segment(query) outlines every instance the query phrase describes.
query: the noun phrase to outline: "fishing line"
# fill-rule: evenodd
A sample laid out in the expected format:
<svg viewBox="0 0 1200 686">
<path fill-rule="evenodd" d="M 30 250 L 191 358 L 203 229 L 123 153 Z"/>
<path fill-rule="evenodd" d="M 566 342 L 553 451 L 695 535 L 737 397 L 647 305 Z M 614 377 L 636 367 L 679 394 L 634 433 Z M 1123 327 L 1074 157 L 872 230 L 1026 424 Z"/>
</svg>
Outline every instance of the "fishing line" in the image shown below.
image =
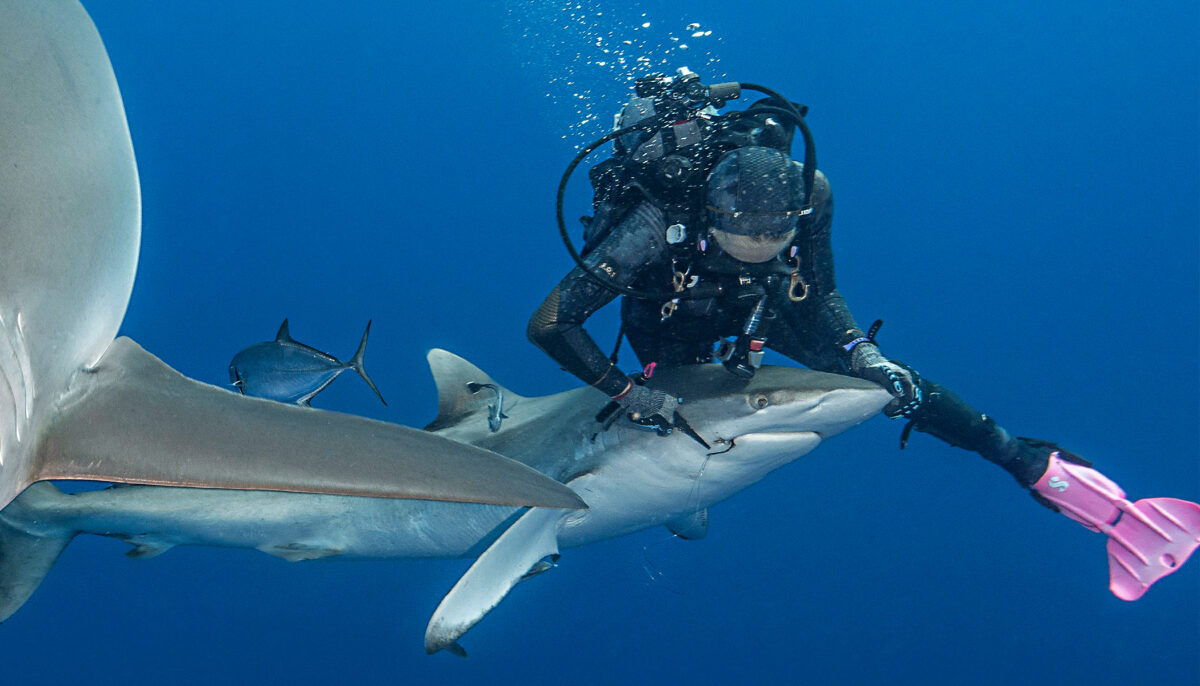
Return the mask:
<svg viewBox="0 0 1200 686">
<path fill-rule="evenodd" d="M 665 576 L 662 570 L 662 565 L 656 563 L 651 557 L 651 548 L 659 548 L 678 538 L 674 533 L 653 543 L 641 546 L 643 559 L 642 568 L 646 573 L 649 579 L 646 586 L 653 585 L 674 595 L 681 597 L 686 597 L 685 593 L 680 589 L 675 581 Z"/>
</svg>

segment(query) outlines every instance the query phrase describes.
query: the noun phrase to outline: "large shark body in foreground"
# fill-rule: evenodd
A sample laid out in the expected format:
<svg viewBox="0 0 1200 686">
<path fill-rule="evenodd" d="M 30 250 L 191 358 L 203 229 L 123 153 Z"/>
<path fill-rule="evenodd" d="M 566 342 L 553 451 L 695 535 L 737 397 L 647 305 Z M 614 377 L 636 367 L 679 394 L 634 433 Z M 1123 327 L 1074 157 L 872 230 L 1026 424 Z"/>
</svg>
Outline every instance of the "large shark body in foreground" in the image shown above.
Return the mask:
<svg viewBox="0 0 1200 686">
<path fill-rule="evenodd" d="M 291 560 L 327 558 L 444 558 L 480 556 L 436 610 L 426 634 L 426 650 L 457 649 L 456 641 L 524 577 L 547 567 L 542 558 L 557 556 L 560 548 L 581 545 L 663 524 L 682 536 L 696 539 L 707 531 L 707 507 L 733 495 L 777 468 L 811 451 L 822 441 L 878 413 L 891 396 L 875 384 L 857 379 L 786 367 L 765 367 L 749 382 L 739 380 L 715 364 L 660 371 L 651 382 L 684 395 L 686 417 L 710 447 L 680 432 L 663 437 L 622 420 L 606 429 L 594 419 L 608 398 L 588 387 L 544 397 L 524 398 L 502 388 L 508 417 L 496 433 L 488 423 L 490 394 L 471 393 L 469 385 L 495 382 L 473 365 L 445 351 L 435 350 L 428 355 L 439 392 L 439 416 L 427 428 L 433 436 L 494 450 L 567 485 L 589 503 L 589 509 L 571 510 L 284 493 L 125 486 L 65 496 L 49 484 L 36 484 L 0 513 L 0 620 L 10 615 L 32 593 L 64 547 L 78 532 L 112 536 L 132 543 L 132 556 L 150 556 L 180 544 L 258 549 Z"/>
<path fill-rule="evenodd" d="M 500 455 L 406 427 L 246 398 L 181 376 L 127 338 L 114 341 L 131 294 L 140 242 L 140 197 L 138 176 L 120 94 L 104 46 L 86 13 L 75 0 L 0 0 L 0 508 L 33 482 L 50 479 L 88 480 L 211 488 L 273 490 L 575 508 L 584 504 L 561 484 Z"/>
</svg>

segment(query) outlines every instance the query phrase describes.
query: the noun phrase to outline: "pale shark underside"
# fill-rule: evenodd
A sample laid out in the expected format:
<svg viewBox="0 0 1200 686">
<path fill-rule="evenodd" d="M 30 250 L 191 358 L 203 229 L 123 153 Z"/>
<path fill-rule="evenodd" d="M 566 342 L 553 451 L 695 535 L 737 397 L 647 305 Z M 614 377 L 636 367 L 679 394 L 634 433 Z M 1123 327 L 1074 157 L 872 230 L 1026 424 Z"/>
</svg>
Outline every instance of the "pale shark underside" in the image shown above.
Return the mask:
<svg viewBox="0 0 1200 686">
<path fill-rule="evenodd" d="M 75 479 L 208 488 L 269 490 L 572 508 L 584 506 L 571 490 L 525 466 L 487 451 L 397 425 L 248 398 L 182 377 L 127 338 L 114 341 L 131 294 L 140 242 L 140 201 L 138 175 L 120 94 L 105 49 L 85 10 L 74 0 L 0 0 L 0 508 L 36 480 Z"/>
</svg>

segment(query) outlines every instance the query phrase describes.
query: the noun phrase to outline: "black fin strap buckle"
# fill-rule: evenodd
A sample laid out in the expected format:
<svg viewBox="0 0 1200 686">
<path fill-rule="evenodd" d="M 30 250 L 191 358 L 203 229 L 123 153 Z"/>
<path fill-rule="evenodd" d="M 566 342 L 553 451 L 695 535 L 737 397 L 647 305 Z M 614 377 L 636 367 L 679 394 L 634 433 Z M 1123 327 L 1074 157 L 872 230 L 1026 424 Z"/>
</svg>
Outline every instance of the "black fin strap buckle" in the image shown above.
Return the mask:
<svg viewBox="0 0 1200 686">
<path fill-rule="evenodd" d="M 876 336 L 883 324 L 883 319 L 876 319 L 869 329 L 866 336 L 866 342 L 876 343 Z"/>
<path fill-rule="evenodd" d="M 1094 467 L 1093 463 L 1085 458 L 1077 454 L 1060 447 L 1056 442 L 1047 440 L 1028 437 L 1016 437 L 1032 447 L 1045 449 L 1052 452 L 1058 451 L 1061 459 L 1067 462 L 1087 467 Z"/>
</svg>

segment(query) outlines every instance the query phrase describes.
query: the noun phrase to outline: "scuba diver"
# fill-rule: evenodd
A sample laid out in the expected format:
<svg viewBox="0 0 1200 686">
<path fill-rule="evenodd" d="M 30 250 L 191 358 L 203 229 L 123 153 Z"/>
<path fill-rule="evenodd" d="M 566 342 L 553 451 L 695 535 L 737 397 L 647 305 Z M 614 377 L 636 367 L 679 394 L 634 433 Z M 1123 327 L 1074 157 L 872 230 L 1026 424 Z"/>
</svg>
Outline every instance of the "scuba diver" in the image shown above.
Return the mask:
<svg viewBox="0 0 1200 686">
<path fill-rule="evenodd" d="M 1007 471 L 1042 504 L 1108 536 L 1112 592 L 1122 599 L 1135 601 L 1154 582 L 1177 569 L 1200 543 L 1200 505 L 1167 497 L 1128 502 L 1123 491 L 1082 458 L 1052 442 L 1014 436 L 950 390 L 883 354 L 875 338 L 881 321 L 863 331 L 836 287 L 831 242 L 833 203 L 829 182 L 817 168 L 813 139 L 803 119 L 807 109 L 764 87 L 745 83 L 705 84 L 684 67 L 674 76 L 655 74 L 637 80 L 635 97 L 621 109 L 613 132 L 584 148 L 569 165 L 559 188 L 558 222 L 565 244 L 577 263 L 531 316 L 527 337 L 571 374 L 611 396 L 610 410 L 664 434 L 675 428 L 690 430 L 677 411 L 682 398 L 640 384 L 656 367 L 721 362 L 732 375 L 751 378 L 768 348 L 815 370 L 851 375 L 880 384 L 894 396 L 883 412 L 889 417 L 909 420 L 901 436 L 901 449 L 914 429 L 978 454 Z M 562 219 L 562 197 L 571 173 L 589 153 L 612 140 L 616 154 L 589 170 L 594 192 L 594 217 L 583 217 L 585 242 L 581 253 L 574 249 Z M 582 327 L 591 314 L 621 295 L 621 332 L 645 369 L 629 376 L 617 367 L 616 350 L 607 356 Z M 718 112 L 745 89 L 768 95 L 743 111 Z M 804 163 L 791 160 L 792 139 L 797 130 L 804 136 Z"/>
</svg>

